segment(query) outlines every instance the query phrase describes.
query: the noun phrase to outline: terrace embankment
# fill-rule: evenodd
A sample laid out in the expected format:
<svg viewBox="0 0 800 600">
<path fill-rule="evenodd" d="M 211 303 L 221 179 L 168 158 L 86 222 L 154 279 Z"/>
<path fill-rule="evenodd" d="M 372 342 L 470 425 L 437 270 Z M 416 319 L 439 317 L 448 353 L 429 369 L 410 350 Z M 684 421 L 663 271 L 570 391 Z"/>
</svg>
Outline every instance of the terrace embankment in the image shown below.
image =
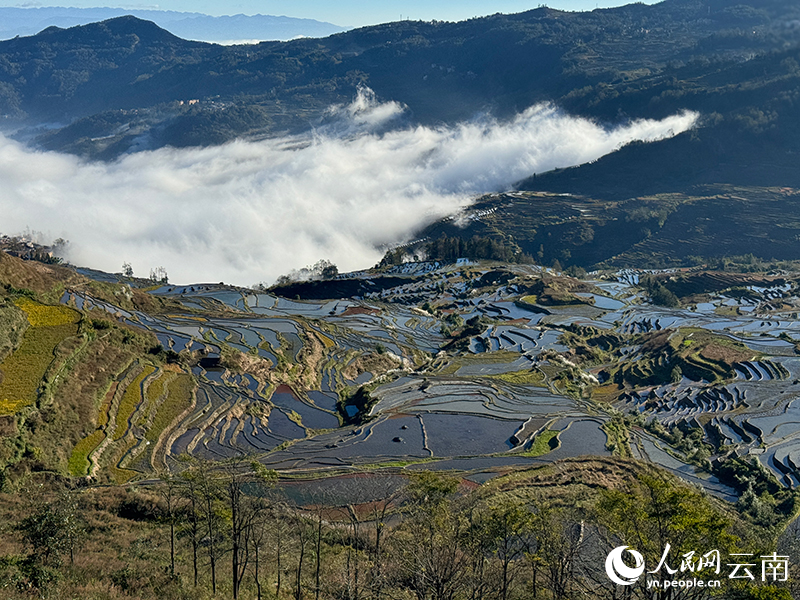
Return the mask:
<svg viewBox="0 0 800 600">
<path fill-rule="evenodd" d="M 701 272 L 665 275 L 661 279 L 664 286 L 680 298 L 686 298 L 703 294 L 719 292 L 733 288 L 745 288 L 752 286 L 767 288 L 782 285 L 787 281 L 783 277 L 766 277 L 762 275 L 711 271 L 701 271 Z"/>
<path fill-rule="evenodd" d="M 522 301 L 528 304 L 538 304 L 549 306 L 591 304 L 593 300 L 574 295 L 578 293 L 588 293 L 594 291 L 593 287 L 585 282 L 569 277 L 560 277 L 544 274 L 532 282 L 525 278 L 520 278 L 517 285 L 524 294 Z"/>
<path fill-rule="evenodd" d="M 270 289 L 270 293 L 286 298 L 300 298 L 312 300 L 342 298 L 349 298 L 396 287 L 408 283 L 413 282 L 413 278 L 403 277 L 384 276 L 367 279 L 342 279 L 315 281 L 299 282 L 275 286 Z"/>
<path fill-rule="evenodd" d="M 621 389 L 631 387 L 660 385 L 680 381 L 684 376 L 693 381 L 717 382 L 736 378 L 735 366 L 739 363 L 751 360 L 758 355 L 742 343 L 724 335 L 716 334 L 700 328 L 682 328 L 677 330 L 667 329 L 633 336 L 629 342 L 637 345 L 638 351 L 615 366 L 608 368 L 607 374 Z M 590 345 L 593 340 L 589 338 Z"/>
</svg>

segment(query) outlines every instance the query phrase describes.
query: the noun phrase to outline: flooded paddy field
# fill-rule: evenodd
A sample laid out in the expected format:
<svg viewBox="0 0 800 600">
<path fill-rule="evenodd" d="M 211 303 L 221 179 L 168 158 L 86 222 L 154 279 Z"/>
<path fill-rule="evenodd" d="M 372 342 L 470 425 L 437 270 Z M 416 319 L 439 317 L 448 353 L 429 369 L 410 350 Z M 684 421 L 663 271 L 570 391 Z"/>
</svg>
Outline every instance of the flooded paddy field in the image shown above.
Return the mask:
<svg viewBox="0 0 800 600">
<path fill-rule="evenodd" d="M 164 349 L 177 353 L 181 366 L 195 381 L 192 404 L 167 428 L 163 453 L 168 464 L 182 454 L 218 459 L 244 453 L 279 471 L 336 473 L 370 469 L 413 470 L 427 468 L 460 470 L 482 480 L 503 469 L 534 465 L 575 456 L 620 454 L 654 462 L 719 496 L 730 497 L 734 490 L 716 478 L 713 466 L 733 457 L 752 457 L 788 487 L 800 484 L 800 302 L 797 285 L 788 277 L 706 276 L 716 287 L 697 286 L 701 275 L 627 270 L 593 275 L 578 281 L 539 267 L 520 265 L 415 263 L 390 267 L 381 275 L 368 271 L 341 275 L 329 284 L 334 291 L 338 281 L 385 281 L 359 296 L 310 300 L 282 296 L 281 288 L 261 292 L 218 284 L 162 285 L 149 293 L 171 303 L 169 310 L 150 312 L 126 304 L 124 309 L 85 290 L 66 290 L 61 302 L 151 334 Z M 689 289 L 672 308 L 654 304 L 641 282 L 654 277 L 668 287 Z M 549 449 L 535 443 L 545 429 L 558 441 Z M 690 457 L 699 452 L 709 463 L 705 471 Z M 692 447 L 674 440 L 692 439 Z"/>
</svg>

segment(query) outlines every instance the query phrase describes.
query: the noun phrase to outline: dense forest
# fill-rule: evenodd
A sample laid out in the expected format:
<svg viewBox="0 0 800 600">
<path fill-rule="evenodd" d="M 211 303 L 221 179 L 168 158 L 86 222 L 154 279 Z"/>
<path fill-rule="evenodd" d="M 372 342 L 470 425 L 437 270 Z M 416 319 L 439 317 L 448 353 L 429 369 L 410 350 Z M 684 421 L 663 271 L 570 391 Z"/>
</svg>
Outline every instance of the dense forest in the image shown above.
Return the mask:
<svg viewBox="0 0 800 600">
<path fill-rule="evenodd" d="M 468 240 L 462 237 L 442 235 L 441 237 L 424 245 L 419 253 L 427 260 L 453 262 L 462 258 L 473 260 L 494 260 L 504 262 L 512 262 L 532 263 L 534 258 L 521 252 L 518 247 L 508 244 L 501 240 L 488 237 L 474 236 Z M 400 265 L 409 257 L 408 251 L 403 248 L 397 248 L 386 252 L 377 267 Z M 420 256 L 416 255 L 418 261 Z"/>
</svg>

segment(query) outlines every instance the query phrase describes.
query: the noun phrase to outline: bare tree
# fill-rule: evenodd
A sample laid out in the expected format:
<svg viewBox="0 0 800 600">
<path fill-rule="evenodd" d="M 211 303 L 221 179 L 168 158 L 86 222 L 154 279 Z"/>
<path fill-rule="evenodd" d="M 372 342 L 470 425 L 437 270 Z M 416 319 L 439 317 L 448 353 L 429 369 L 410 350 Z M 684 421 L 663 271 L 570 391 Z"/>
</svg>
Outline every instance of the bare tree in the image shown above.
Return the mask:
<svg viewBox="0 0 800 600">
<path fill-rule="evenodd" d="M 312 535 L 306 518 L 296 510 L 292 512 L 292 528 L 295 538 L 298 550 L 297 557 L 297 565 L 295 571 L 295 575 L 294 596 L 295 600 L 302 600 L 302 577 L 305 557 L 307 546 L 311 541 Z"/>
<path fill-rule="evenodd" d="M 271 501 L 263 497 L 259 497 L 252 500 L 258 507 L 253 511 L 248 528 L 247 543 L 247 554 L 252 553 L 252 560 L 245 561 L 250 565 L 254 582 L 256 587 L 257 599 L 262 600 L 263 595 L 262 574 L 262 564 L 268 555 L 268 550 L 274 540 L 276 544 L 276 572 L 277 582 L 275 596 L 280 597 L 283 545 L 283 541 L 286 534 L 286 526 L 283 515 L 279 514 Z"/>
<path fill-rule="evenodd" d="M 348 600 L 359 600 L 361 593 L 361 583 L 362 579 L 361 574 L 360 554 L 361 538 L 361 521 L 356 508 L 353 504 L 349 504 L 341 508 L 347 521 L 346 531 L 347 533 L 347 538 L 344 543 L 346 547 L 346 591 Z"/>
<path fill-rule="evenodd" d="M 462 590 L 465 579 L 467 560 L 459 542 L 463 537 L 467 522 L 454 508 L 450 499 L 457 487 L 458 479 L 430 472 L 414 473 L 412 482 L 407 488 L 409 507 L 404 521 L 395 538 L 399 562 L 399 583 L 406 586 L 421 600 L 453 600 Z"/>
<path fill-rule="evenodd" d="M 220 488 L 220 482 L 214 471 L 214 465 L 208 461 L 192 458 L 186 459 L 190 466 L 181 473 L 181 477 L 189 484 L 187 488 L 191 489 L 191 512 L 197 519 L 197 529 L 193 531 L 193 535 L 197 535 L 193 542 L 206 547 L 210 567 L 212 587 L 212 593 L 216 596 L 217 588 L 217 580 L 216 565 L 221 554 L 220 541 L 220 530 L 221 526 L 220 503 L 223 492 Z M 200 539 L 201 530 L 206 537 Z M 195 556 L 195 582 L 196 580 L 196 560 Z"/>
<path fill-rule="evenodd" d="M 495 500 L 490 503 L 480 502 L 471 512 L 469 535 L 470 539 L 467 544 L 472 543 L 476 554 L 475 561 L 479 567 L 476 580 L 478 596 L 482 598 L 486 583 L 482 565 L 484 555 L 492 555 L 496 558 L 499 569 L 499 599 L 507 600 L 514 581 L 520 570 L 532 524 L 532 517 L 526 505 L 522 502 Z"/>
<path fill-rule="evenodd" d="M 536 544 L 531 556 L 539 564 L 543 578 L 543 584 L 550 592 L 554 599 L 561 600 L 572 597 L 576 576 L 576 559 L 584 541 L 584 522 L 572 518 L 562 510 L 544 507 L 534 513 L 533 527 Z"/>
<path fill-rule="evenodd" d="M 381 597 L 385 584 L 384 551 L 387 535 L 391 531 L 387 523 L 388 518 L 403 490 L 387 478 L 371 477 L 365 481 L 359 482 L 368 498 L 371 508 L 369 517 L 373 532 L 371 551 L 372 571 L 370 578 L 372 597 L 377 600 Z"/>
<path fill-rule="evenodd" d="M 194 587 L 198 587 L 198 552 L 200 536 L 200 529 L 199 504 L 200 492 L 198 482 L 195 470 L 190 468 L 180 473 L 179 478 L 181 486 L 181 494 L 185 502 L 184 507 L 185 518 L 183 522 L 185 526 L 185 532 L 189 536 L 192 548 L 193 582 Z M 182 458 L 182 462 L 186 462 L 187 458 Z"/>
<path fill-rule="evenodd" d="M 175 532 L 178 516 L 178 503 L 181 497 L 180 483 L 172 476 L 168 474 L 162 474 L 160 478 L 162 482 L 158 489 L 161 497 L 164 501 L 166 506 L 166 511 L 163 518 L 169 523 L 170 534 L 170 577 L 175 578 Z"/>
<path fill-rule="evenodd" d="M 251 462 L 243 455 L 236 455 L 225 463 L 225 474 L 224 487 L 230 515 L 231 568 L 234 600 L 238 600 L 241 585 L 248 568 L 250 557 L 250 550 L 254 549 L 257 558 L 258 546 L 253 546 L 252 539 L 257 533 L 268 507 L 266 495 L 268 489 L 276 479 L 276 473 L 268 470 L 257 462 Z"/>
</svg>

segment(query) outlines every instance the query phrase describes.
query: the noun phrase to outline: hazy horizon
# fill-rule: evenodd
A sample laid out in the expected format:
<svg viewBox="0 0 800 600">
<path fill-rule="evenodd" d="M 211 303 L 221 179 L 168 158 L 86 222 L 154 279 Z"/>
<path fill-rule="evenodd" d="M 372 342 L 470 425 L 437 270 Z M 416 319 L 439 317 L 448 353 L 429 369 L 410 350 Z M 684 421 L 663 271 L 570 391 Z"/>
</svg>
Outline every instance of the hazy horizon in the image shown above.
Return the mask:
<svg viewBox="0 0 800 600">
<path fill-rule="evenodd" d="M 158 4 L 118 2 L 102 2 L 101 6 L 94 0 L 74 0 L 69 7 L 36 2 L 17 2 L 0 0 L 0 7 L 17 8 L 59 8 L 96 9 L 105 8 L 146 11 L 156 10 L 206 14 L 210 16 L 229 16 L 237 14 L 283 16 L 318 20 L 344 27 L 357 27 L 407 19 L 456 21 L 498 13 L 516 13 L 534 9 L 542 5 L 563 10 L 579 11 L 621 6 L 632 2 L 616 0 L 553 0 L 545 3 L 514 0 L 481 1 L 477 0 L 457 2 L 450 0 L 431 3 L 420 0 L 375 2 L 367 4 L 353 0 L 346 0 L 333 4 L 317 0 L 302 0 L 296 1 L 278 0 L 266 2 L 255 0 L 241 0 L 223 3 L 216 0 L 166 0 Z M 645 0 L 644 4 L 654 4 L 656 0 Z"/>
</svg>

